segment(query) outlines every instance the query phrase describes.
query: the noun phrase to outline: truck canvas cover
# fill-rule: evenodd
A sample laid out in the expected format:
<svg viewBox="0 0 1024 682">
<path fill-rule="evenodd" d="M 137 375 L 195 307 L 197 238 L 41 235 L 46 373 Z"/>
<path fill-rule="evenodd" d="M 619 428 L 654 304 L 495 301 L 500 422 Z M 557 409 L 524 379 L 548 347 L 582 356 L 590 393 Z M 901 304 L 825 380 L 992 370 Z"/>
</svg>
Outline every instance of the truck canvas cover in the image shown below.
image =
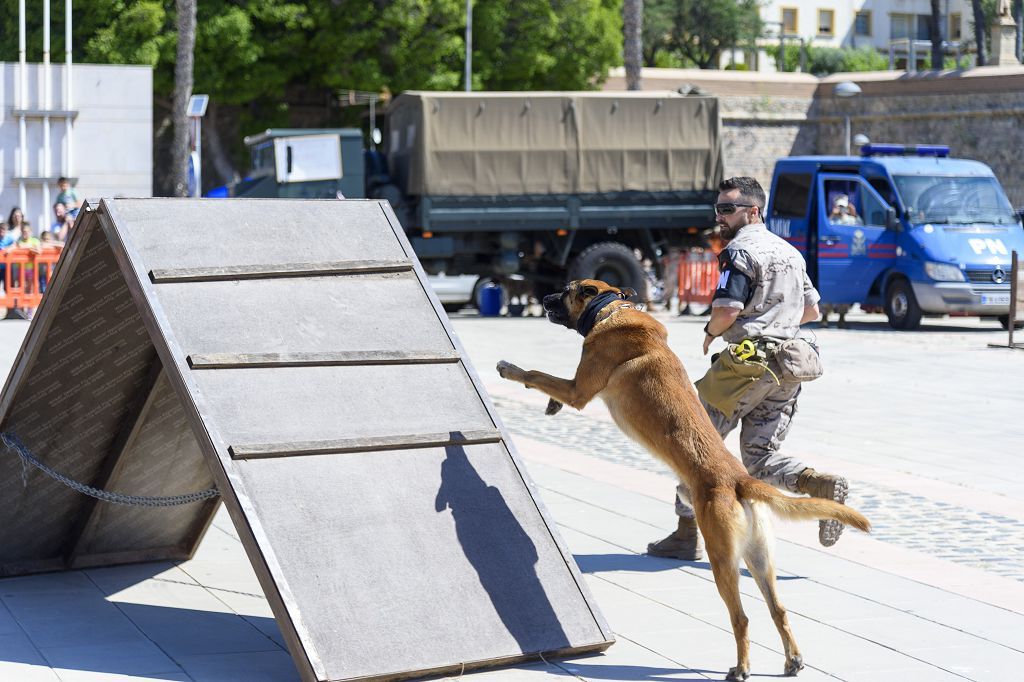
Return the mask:
<svg viewBox="0 0 1024 682">
<path fill-rule="evenodd" d="M 407 195 L 464 196 L 690 191 L 715 189 L 722 176 L 718 102 L 714 97 L 686 96 L 670 91 L 652 92 L 564 92 L 498 93 L 406 92 L 395 99 L 389 108 L 388 162 L 394 178 Z"/>
</svg>

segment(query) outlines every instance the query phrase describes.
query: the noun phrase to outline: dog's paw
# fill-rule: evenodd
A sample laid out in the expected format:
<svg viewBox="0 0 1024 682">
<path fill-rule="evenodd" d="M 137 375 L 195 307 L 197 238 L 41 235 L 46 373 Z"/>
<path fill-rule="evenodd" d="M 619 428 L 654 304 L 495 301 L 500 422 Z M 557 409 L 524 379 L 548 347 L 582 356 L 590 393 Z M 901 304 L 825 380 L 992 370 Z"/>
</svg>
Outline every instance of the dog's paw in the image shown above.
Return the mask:
<svg viewBox="0 0 1024 682">
<path fill-rule="evenodd" d="M 552 398 L 551 397 L 545 410 L 545 414 L 550 416 L 558 413 L 563 407 L 563 403 L 562 403 Z"/>
<path fill-rule="evenodd" d="M 804 668 L 803 660 L 801 655 L 797 654 L 789 658 L 786 663 L 784 670 L 784 676 L 796 676 L 800 670 Z"/>
<path fill-rule="evenodd" d="M 523 370 L 517 366 L 506 361 L 503 360 L 498 362 L 496 368 L 499 375 L 500 376 L 505 379 L 515 380 L 523 374 Z"/>
<path fill-rule="evenodd" d="M 725 679 L 729 681 L 742 682 L 749 680 L 750 674 L 748 670 L 738 667 L 731 668 Z"/>
</svg>

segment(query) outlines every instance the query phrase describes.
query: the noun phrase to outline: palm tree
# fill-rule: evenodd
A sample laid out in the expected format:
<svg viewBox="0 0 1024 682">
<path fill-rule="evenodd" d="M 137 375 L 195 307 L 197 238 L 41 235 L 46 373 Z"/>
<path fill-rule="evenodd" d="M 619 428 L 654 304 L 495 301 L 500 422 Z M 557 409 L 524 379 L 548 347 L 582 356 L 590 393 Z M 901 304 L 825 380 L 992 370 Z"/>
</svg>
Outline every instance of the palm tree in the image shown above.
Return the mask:
<svg viewBox="0 0 1024 682">
<path fill-rule="evenodd" d="M 982 5 L 982 0 L 972 0 L 972 8 L 974 20 L 974 35 L 977 51 L 976 66 L 985 66 L 987 62 L 985 50 L 985 35 L 986 21 L 984 11 Z"/>
<path fill-rule="evenodd" d="M 943 67 L 944 55 L 942 34 L 940 16 L 941 18 L 940 0 L 931 0 L 930 32 L 931 42 L 931 59 L 932 69 L 936 71 L 941 71 Z"/>
<path fill-rule="evenodd" d="M 188 177 L 187 168 L 190 151 L 189 124 L 186 110 L 193 86 L 193 69 L 196 32 L 197 10 L 196 0 L 176 0 L 177 18 L 177 44 L 175 70 L 175 80 L 172 103 L 173 137 L 171 156 L 171 182 L 174 196 L 185 197 L 188 193 Z"/>
<path fill-rule="evenodd" d="M 624 0 L 623 7 L 624 59 L 627 86 L 629 90 L 641 90 L 641 69 L 643 62 L 642 37 L 643 9 L 643 0 Z"/>
</svg>

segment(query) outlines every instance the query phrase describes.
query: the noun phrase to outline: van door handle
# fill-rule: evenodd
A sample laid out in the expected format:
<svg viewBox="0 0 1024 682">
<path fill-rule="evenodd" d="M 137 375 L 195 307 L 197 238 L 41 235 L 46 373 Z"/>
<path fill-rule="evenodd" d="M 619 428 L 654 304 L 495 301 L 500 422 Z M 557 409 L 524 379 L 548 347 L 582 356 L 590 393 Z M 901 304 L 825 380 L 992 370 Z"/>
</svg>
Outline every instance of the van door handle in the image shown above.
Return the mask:
<svg viewBox="0 0 1024 682">
<path fill-rule="evenodd" d="M 842 240 L 839 235 L 826 235 L 819 238 L 825 245 L 830 246 L 834 245 Z"/>
</svg>

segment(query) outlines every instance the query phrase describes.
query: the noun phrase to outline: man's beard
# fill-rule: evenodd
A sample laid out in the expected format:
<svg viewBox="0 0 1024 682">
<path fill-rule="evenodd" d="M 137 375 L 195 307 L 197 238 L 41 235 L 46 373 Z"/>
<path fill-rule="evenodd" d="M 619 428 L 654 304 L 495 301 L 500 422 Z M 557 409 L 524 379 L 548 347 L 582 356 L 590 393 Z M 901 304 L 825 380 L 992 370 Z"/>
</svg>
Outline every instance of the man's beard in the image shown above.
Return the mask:
<svg viewBox="0 0 1024 682">
<path fill-rule="evenodd" d="M 743 222 L 732 227 L 727 223 L 724 222 L 719 224 L 721 237 L 726 240 L 730 240 L 733 239 L 740 229 L 750 223 L 748 222 Z"/>
</svg>

